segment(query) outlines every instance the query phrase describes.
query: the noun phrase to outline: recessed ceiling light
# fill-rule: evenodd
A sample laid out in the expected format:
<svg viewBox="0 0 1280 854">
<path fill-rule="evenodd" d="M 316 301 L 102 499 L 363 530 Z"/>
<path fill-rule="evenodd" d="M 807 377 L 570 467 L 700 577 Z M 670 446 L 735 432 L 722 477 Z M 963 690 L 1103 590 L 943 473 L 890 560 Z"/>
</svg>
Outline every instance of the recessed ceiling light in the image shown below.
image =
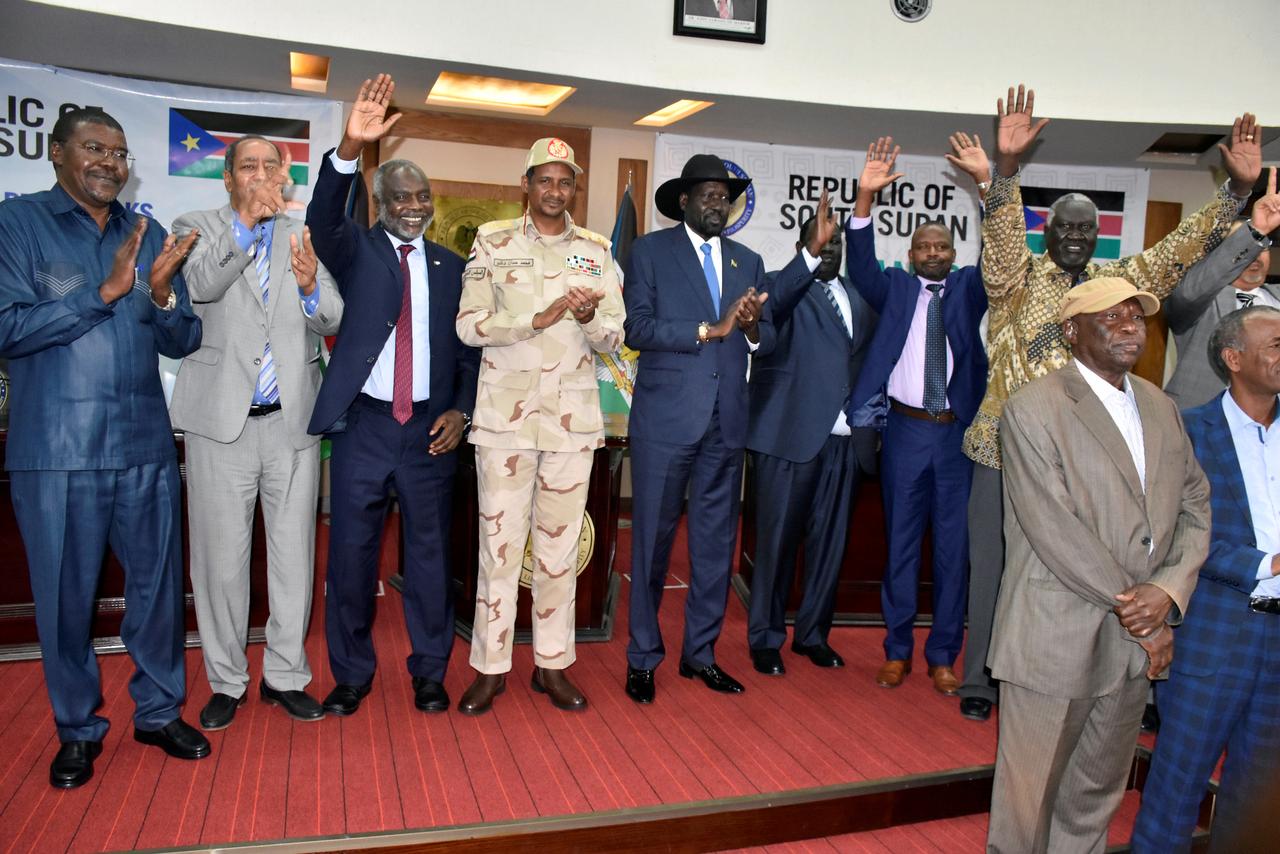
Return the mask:
<svg viewBox="0 0 1280 854">
<path fill-rule="evenodd" d="M 545 116 L 577 90 L 573 87 L 475 75 L 459 74 L 445 71 L 440 73 L 426 100 L 428 105 L 492 110 L 530 115 Z"/>
<path fill-rule="evenodd" d="M 290 52 L 290 64 L 292 80 L 292 88 L 311 92 L 326 93 L 330 62 L 329 57 L 299 52 Z"/>
<path fill-rule="evenodd" d="M 633 124 L 642 126 L 665 127 L 711 106 L 715 102 L 696 100 L 683 99 L 673 103 L 638 120 Z"/>
</svg>

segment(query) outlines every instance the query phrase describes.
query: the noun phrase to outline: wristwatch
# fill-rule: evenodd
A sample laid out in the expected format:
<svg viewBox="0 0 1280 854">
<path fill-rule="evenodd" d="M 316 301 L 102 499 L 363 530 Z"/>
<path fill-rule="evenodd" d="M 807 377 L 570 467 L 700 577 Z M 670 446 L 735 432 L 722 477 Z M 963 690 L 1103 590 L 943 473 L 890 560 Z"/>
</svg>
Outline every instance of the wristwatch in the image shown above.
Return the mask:
<svg viewBox="0 0 1280 854">
<path fill-rule="evenodd" d="M 172 290 L 171 290 L 167 300 L 163 305 L 155 302 L 154 297 L 152 299 L 153 304 L 159 309 L 163 311 L 172 311 L 177 305 L 176 293 Z"/>
<path fill-rule="evenodd" d="M 709 343 L 710 323 L 703 321 L 698 324 L 697 331 L 699 343 L 704 344 Z"/>
<path fill-rule="evenodd" d="M 1268 236 L 1257 230 L 1251 220 L 1245 220 L 1245 224 L 1255 242 L 1269 246 L 1271 242 L 1268 237 Z"/>
<path fill-rule="evenodd" d="M 464 422 L 462 433 L 466 434 L 470 429 L 472 424 L 472 416 L 464 412 L 460 412 Z"/>
</svg>

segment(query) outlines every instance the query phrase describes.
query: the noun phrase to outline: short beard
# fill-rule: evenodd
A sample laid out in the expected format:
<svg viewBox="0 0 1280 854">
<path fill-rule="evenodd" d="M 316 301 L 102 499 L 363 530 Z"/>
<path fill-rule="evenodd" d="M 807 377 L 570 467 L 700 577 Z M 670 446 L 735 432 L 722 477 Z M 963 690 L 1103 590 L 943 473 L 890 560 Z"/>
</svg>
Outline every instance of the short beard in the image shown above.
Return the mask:
<svg viewBox="0 0 1280 854">
<path fill-rule="evenodd" d="M 421 228 L 415 234 L 407 235 L 400 233 L 393 227 L 392 222 L 388 220 L 385 216 L 379 216 L 378 222 L 388 233 L 405 243 L 411 242 L 423 236 L 434 220 L 434 215 L 426 219 Z"/>
</svg>

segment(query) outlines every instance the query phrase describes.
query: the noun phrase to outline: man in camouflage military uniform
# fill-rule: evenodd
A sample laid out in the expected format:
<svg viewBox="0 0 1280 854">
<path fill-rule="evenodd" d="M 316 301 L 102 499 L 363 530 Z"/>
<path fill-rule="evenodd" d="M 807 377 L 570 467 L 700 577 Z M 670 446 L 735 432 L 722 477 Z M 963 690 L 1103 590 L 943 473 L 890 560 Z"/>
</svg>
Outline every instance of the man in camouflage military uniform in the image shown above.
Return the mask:
<svg viewBox="0 0 1280 854">
<path fill-rule="evenodd" d="M 458 705 L 463 714 L 483 714 L 505 687 L 505 674 L 510 670 L 518 584 L 526 543 L 532 527 L 534 672 L 531 686 L 563 710 L 585 710 L 587 700 L 566 678 L 564 670 L 574 662 L 574 621 L 577 551 L 594 452 L 605 440 L 593 354 L 616 351 L 622 343 L 624 308 L 608 239 L 575 225 L 568 213 L 580 171 L 571 148 L 559 138 L 539 139 L 530 150 L 521 184 L 530 200 L 524 217 L 488 223 L 480 227 L 466 270 L 456 329 L 464 343 L 484 348 L 470 440 L 476 449 L 481 530 L 477 598 L 470 662 L 479 674 Z"/>
<path fill-rule="evenodd" d="M 1026 227 L 1019 183 L 1019 158 L 1031 147 L 1047 120 L 1032 121 L 1034 92 L 1020 86 L 998 101 L 997 167 L 986 192 L 981 267 L 989 302 L 988 353 L 990 365 L 986 396 L 964 437 L 963 450 L 976 464 L 969 501 L 970 586 L 964 681 L 960 689 L 962 716 L 986 721 L 997 698 L 997 685 L 984 670 L 1004 560 L 1002 532 L 1003 515 L 998 424 L 1007 398 L 1020 387 L 1065 365 L 1072 356 L 1058 320 L 1059 305 L 1071 287 L 1098 277 L 1120 277 L 1164 300 L 1189 269 L 1219 243 L 1245 203 L 1261 171 L 1261 133 L 1250 113 L 1235 121 L 1230 147 L 1220 146 L 1229 180 L 1202 209 L 1190 215 L 1168 236 L 1140 254 L 1101 265 L 1091 263 L 1098 236 L 1097 206 L 1084 195 L 1071 193 L 1055 202 L 1045 224 L 1045 255 L 1033 258 L 1026 241 Z"/>
</svg>

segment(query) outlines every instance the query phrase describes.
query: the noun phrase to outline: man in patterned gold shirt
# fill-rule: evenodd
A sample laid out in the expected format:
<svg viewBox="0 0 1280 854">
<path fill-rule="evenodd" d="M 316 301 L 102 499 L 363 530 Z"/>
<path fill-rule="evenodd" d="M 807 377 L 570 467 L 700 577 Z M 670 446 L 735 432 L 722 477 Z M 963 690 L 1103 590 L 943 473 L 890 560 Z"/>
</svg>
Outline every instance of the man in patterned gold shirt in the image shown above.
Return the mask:
<svg viewBox="0 0 1280 854">
<path fill-rule="evenodd" d="M 563 673 L 573 663 L 577 549 L 595 449 L 605 443 L 594 354 L 614 352 L 621 347 L 625 311 L 608 239 L 575 225 L 566 210 L 574 198 L 579 167 L 567 142 L 547 137 L 532 144 L 521 183 L 530 201 L 524 217 L 481 225 L 467 266 L 456 328 L 461 341 L 483 349 L 470 442 L 476 446 L 478 497 L 481 528 L 477 596 L 470 660 L 478 675 L 459 703 L 459 711 L 474 715 L 487 711 L 504 686 L 511 664 L 518 581 L 532 526 L 534 691 L 548 694 L 555 707 L 571 711 L 586 709 L 586 699 Z"/>
<path fill-rule="evenodd" d="M 1056 317 L 1062 298 L 1072 286 L 1097 277 L 1120 277 L 1162 299 L 1179 283 L 1186 271 L 1220 242 L 1243 207 L 1261 171 L 1261 130 L 1250 113 L 1234 121 L 1230 146 L 1219 145 L 1229 180 L 1204 207 L 1184 219 L 1167 237 L 1140 254 L 1099 265 L 1091 262 L 1097 239 L 1097 208 L 1084 194 L 1067 194 L 1054 203 L 1045 223 L 1046 254 L 1036 259 L 1028 248 L 1019 180 L 1019 158 L 1029 150 L 1048 120 L 1033 121 L 1034 91 L 1020 86 L 997 101 L 998 132 L 995 174 L 986 195 L 981 266 L 989 301 L 988 351 L 990 366 L 986 396 L 964 438 L 963 450 L 976 464 L 969 501 L 970 593 L 961 714 L 971 719 L 986 720 L 999 691 L 984 669 L 1003 563 L 999 422 L 1005 401 L 1018 388 L 1065 365 L 1072 357 Z"/>
</svg>

